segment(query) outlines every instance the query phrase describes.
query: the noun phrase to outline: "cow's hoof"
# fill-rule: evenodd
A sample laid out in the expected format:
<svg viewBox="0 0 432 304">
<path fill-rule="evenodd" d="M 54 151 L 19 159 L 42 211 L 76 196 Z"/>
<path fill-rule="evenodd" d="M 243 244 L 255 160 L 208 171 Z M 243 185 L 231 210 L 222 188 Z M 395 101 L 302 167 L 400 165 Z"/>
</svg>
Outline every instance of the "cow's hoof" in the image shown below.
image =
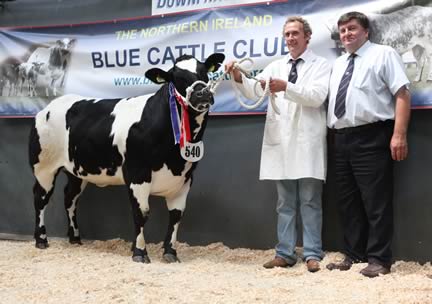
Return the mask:
<svg viewBox="0 0 432 304">
<path fill-rule="evenodd" d="M 71 244 L 75 244 L 82 245 L 81 239 L 78 237 L 72 237 L 74 238 L 69 238 L 69 243 Z"/>
<path fill-rule="evenodd" d="M 176 255 L 169 253 L 163 255 L 163 260 L 168 263 L 174 263 L 178 262 L 179 263 L 181 262 L 177 257 Z"/>
<path fill-rule="evenodd" d="M 49 247 L 48 242 L 36 242 L 35 247 L 39 249 L 45 249 Z"/>
<path fill-rule="evenodd" d="M 151 263 L 151 262 L 148 256 L 147 255 L 145 256 L 134 256 L 133 255 L 132 260 L 135 262 L 148 264 Z"/>
</svg>

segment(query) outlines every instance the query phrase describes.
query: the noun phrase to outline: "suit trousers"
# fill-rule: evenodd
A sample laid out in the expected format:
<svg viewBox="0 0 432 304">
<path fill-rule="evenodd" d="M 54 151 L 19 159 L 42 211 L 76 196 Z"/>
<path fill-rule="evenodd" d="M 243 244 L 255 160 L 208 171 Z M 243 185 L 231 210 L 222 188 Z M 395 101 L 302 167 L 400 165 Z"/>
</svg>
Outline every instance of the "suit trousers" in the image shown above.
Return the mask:
<svg viewBox="0 0 432 304">
<path fill-rule="evenodd" d="M 390 145 L 394 124 L 394 120 L 387 120 L 351 128 L 337 129 L 330 130 L 333 144 L 333 154 L 335 167 L 336 195 L 343 229 L 344 241 L 344 253 L 355 262 L 363 262 L 376 263 L 390 268 L 392 259 L 393 215 L 393 161 L 391 156 Z"/>
</svg>

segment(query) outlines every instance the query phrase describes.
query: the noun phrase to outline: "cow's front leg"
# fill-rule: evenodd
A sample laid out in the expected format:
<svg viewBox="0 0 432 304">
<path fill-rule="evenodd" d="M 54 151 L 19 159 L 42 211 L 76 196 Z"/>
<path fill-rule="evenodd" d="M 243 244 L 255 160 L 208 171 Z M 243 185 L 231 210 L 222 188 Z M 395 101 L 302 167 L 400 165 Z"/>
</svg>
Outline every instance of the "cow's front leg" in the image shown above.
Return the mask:
<svg viewBox="0 0 432 304">
<path fill-rule="evenodd" d="M 423 73 L 423 69 L 425 65 L 425 50 L 422 46 L 418 45 L 415 45 L 412 49 L 412 53 L 416 61 L 416 74 L 413 81 L 416 82 L 417 82 L 421 81 L 422 73 Z"/>
<path fill-rule="evenodd" d="M 187 196 L 190 189 L 191 179 L 185 183 L 181 189 L 175 196 L 166 198 L 168 210 L 169 210 L 169 221 L 167 233 L 164 242 L 163 247 L 164 249 L 163 258 L 166 262 L 171 263 L 176 262 L 180 262 L 177 256 L 177 253 L 175 248 L 177 240 L 177 235 L 179 226 L 183 213 L 185 209 Z"/>
<path fill-rule="evenodd" d="M 425 57 L 424 61 L 425 63 L 425 67 L 426 65 L 427 63 L 429 67 L 427 79 L 427 82 L 431 82 L 432 80 L 432 53 L 428 53 L 427 56 L 423 56 Z"/>
<path fill-rule="evenodd" d="M 144 234 L 144 226 L 148 218 L 149 212 L 149 205 L 148 200 L 150 192 L 150 183 L 145 182 L 141 184 L 129 184 L 129 192 L 130 200 L 132 207 L 133 216 L 135 228 L 135 241 L 133 247 L 133 254 L 132 259 L 136 262 L 150 263 L 146 248 L 146 244 Z"/>
<path fill-rule="evenodd" d="M 77 205 L 79 197 L 87 184 L 87 182 L 80 179 L 69 173 L 66 173 L 68 180 L 64 190 L 65 195 L 64 200 L 65 207 L 68 218 L 68 234 L 70 244 L 82 244 L 81 242 L 76 213 Z"/>
<path fill-rule="evenodd" d="M 52 78 L 50 85 L 50 86 L 52 93 L 53 96 L 57 96 L 56 85 L 56 80 L 57 80 L 56 78 Z"/>
</svg>

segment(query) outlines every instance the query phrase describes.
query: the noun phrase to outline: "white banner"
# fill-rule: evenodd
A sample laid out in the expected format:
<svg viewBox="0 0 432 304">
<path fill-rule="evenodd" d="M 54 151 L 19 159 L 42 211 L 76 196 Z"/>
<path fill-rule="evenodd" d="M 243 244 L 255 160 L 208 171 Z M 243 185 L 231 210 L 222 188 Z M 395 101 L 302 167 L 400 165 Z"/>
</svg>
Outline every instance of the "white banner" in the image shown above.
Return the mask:
<svg viewBox="0 0 432 304">
<path fill-rule="evenodd" d="M 282 33 L 283 25 L 288 15 L 304 15 L 311 25 L 313 33 L 309 47 L 316 53 L 332 61 L 342 52 L 335 23 L 341 13 L 353 10 L 365 12 L 371 19 L 371 41 L 392 46 L 403 58 L 411 84 L 413 108 L 432 108 L 432 67 L 431 63 L 432 19 L 432 0 L 428 0 L 428 5 L 411 5 L 411 0 L 344 0 L 344 6 L 340 6 L 340 0 L 321 1 L 317 0 L 291 0 L 286 2 L 251 5 L 160 16 L 97 23 L 47 27 L 15 28 L 0 28 L 0 116 L 32 116 L 54 98 L 68 93 L 97 98 L 121 98 L 154 93 L 160 88 L 144 76 L 147 70 L 156 67 L 166 70 L 171 68 L 175 59 L 183 54 L 190 54 L 202 62 L 211 54 L 217 52 L 225 54 L 227 60 L 249 58 L 253 59 L 253 76 L 271 62 L 285 56 L 288 52 Z M 248 114 L 265 112 L 267 100 L 254 110 L 243 108 L 236 100 L 236 94 L 226 74 L 215 95 L 215 103 L 210 110 L 211 114 Z M 208 76 L 215 81 L 223 74 L 223 67 Z M 253 101 L 244 101 L 249 104 Z"/>
</svg>

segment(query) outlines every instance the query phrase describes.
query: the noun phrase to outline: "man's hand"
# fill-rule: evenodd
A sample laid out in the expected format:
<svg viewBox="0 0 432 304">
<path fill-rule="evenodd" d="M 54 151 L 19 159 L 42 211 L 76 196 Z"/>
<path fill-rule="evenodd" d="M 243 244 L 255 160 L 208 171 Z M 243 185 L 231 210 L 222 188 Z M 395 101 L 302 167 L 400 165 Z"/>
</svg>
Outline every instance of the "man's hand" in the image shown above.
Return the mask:
<svg viewBox="0 0 432 304">
<path fill-rule="evenodd" d="M 269 85 L 270 91 L 272 94 L 283 91 L 283 92 L 286 90 L 287 82 L 283 80 L 276 78 L 270 78 Z M 264 90 L 265 88 L 266 80 L 260 80 L 261 86 Z"/>
<path fill-rule="evenodd" d="M 390 147 L 393 160 L 400 161 L 406 159 L 408 154 L 407 133 L 408 125 L 410 117 L 410 93 L 407 87 L 403 85 L 398 91 L 395 95 L 396 104 L 395 111 L 395 124 L 392 138 L 390 143 Z"/>
<path fill-rule="evenodd" d="M 235 68 L 234 65 L 238 62 L 234 60 L 232 60 L 225 64 L 225 71 L 233 75 L 235 81 L 239 83 L 242 83 L 242 79 L 240 71 Z"/>
<path fill-rule="evenodd" d="M 406 135 L 402 135 L 394 133 L 391 139 L 390 145 L 391 153 L 393 160 L 400 161 L 406 159 L 408 154 L 408 148 L 407 139 Z"/>
</svg>

